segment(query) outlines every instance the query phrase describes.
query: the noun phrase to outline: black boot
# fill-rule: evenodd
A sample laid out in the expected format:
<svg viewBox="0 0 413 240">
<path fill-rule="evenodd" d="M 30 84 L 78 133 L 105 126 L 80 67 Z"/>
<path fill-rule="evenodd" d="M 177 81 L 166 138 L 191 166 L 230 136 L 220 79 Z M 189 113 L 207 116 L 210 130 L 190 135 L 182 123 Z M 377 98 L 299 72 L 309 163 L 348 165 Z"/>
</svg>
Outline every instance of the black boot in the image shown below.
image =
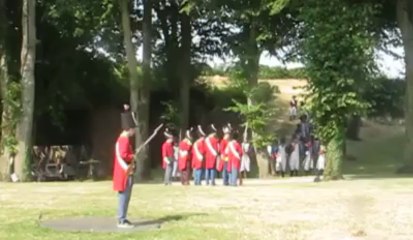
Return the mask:
<svg viewBox="0 0 413 240">
<path fill-rule="evenodd" d="M 281 177 L 284 178 L 285 176 L 285 174 L 282 170 L 281 175 Z"/>
<path fill-rule="evenodd" d="M 290 177 L 293 177 L 294 173 L 294 171 L 290 171 Z"/>
</svg>

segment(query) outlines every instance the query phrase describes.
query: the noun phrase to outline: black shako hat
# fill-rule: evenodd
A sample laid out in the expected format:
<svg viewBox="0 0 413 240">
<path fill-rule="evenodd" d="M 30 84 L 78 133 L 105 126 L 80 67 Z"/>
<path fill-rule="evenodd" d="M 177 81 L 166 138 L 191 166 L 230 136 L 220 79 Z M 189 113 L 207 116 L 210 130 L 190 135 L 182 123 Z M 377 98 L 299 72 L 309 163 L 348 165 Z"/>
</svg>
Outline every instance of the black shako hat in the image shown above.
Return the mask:
<svg viewBox="0 0 413 240">
<path fill-rule="evenodd" d="M 122 130 L 128 130 L 132 128 L 136 128 L 137 127 L 135 123 L 134 118 L 132 114 L 134 114 L 129 110 L 128 110 L 121 113 L 121 126 Z"/>
<path fill-rule="evenodd" d="M 202 125 L 198 125 L 197 127 L 198 133 L 199 135 L 205 137 L 203 136 L 207 136 L 206 135 L 201 126 Z"/>
<path fill-rule="evenodd" d="M 217 133 L 217 130 L 215 126 L 213 125 L 215 124 L 211 124 L 209 127 L 209 134 Z"/>
</svg>

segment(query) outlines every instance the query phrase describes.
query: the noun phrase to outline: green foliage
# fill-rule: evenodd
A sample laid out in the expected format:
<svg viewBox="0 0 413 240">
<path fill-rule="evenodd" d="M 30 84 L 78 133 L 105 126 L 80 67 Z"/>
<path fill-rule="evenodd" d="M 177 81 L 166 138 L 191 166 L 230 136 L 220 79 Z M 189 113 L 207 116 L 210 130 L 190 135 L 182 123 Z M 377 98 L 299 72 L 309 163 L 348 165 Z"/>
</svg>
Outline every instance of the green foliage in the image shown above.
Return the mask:
<svg viewBox="0 0 413 240">
<path fill-rule="evenodd" d="M 363 93 L 364 99 L 369 102 L 370 106 L 368 110 L 368 117 L 382 117 L 401 118 L 404 116 L 404 106 L 406 85 L 405 81 L 398 79 L 389 79 L 385 77 L 379 77 L 370 82 L 372 83 Z"/>
<path fill-rule="evenodd" d="M 6 116 L 7 119 L 3 119 L 2 126 L 2 131 L 3 137 L 2 148 L 5 148 L 11 154 L 17 153 L 17 144 L 18 144 L 15 133 L 16 128 L 21 115 L 21 89 L 20 84 L 14 81 L 10 81 L 12 82 L 7 83 L 6 92 L 6 96 L 2 100 L 3 106 L 7 106 L 7 109 L 3 109 L 3 111 L 7 111 Z"/>
<path fill-rule="evenodd" d="M 252 142 L 257 149 L 262 149 L 273 141 L 275 137 L 272 132 L 268 131 L 269 123 L 273 117 L 275 113 L 274 98 L 274 89 L 270 84 L 266 83 L 259 83 L 258 85 L 247 92 L 248 96 L 254 104 L 243 103 L 233 100 L 233 106 L 226 108 L 225 111 L 230 111 L 239 114 L 244 120 L 243 127 L 247 126 L 254 134 Z"/>
<path fill-rule="evenodd" d="M 162 115 L 161 116 L 161 120 L 165 122 L 167 127 L 174 129 L 177 129 L 180 125 L 180 118 L 178 105 L 176 102 L 170 101 L 168 102 L 162 102 L 163 107 L 165 108 Z"/>
<path fill-rule="evenodd" d="M 325 142 L 329 141 L 342 133 L 349 115 L 356 113 L 361 114 L 368 108 L 369 104 L 363 98 L 360 90 L 366 85 L 374 69 L 373 50 L 375 43 L 373 37 L 368 30 L 372 23 L 373 16 L 375 12 L 375 5 L 366 3 L 352 3 L 348 1 L 336 0 L 326 1 L 306 0 L 300 12 L 300 17 L 303 22 L 301 48 L 307 74 L 310 80 L 308 86 L 309 95 L 307 101 L 312 117 L 316 124 L 318 133 Z"/>
</svg>

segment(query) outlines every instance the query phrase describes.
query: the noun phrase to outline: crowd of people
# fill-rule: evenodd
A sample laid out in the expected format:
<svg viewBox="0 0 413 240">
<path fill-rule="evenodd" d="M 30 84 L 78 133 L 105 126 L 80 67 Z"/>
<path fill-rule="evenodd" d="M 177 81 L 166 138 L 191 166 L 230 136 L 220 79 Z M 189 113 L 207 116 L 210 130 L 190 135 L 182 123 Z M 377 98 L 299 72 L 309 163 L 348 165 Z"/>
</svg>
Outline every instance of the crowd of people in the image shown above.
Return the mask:
<svg viewBox="0 0 413 240">
<path fill-rule="evenodd" d="M 166 139 L 162 145 L 162 166 L 164 170 L 164 185 L 171 185 L 173 177 L 177 177 L 179 172 L 182 185 L 189 185 L 192 177 L 194 180 L 194 185 L 200 186 L 204 180 L 206 185 L 216 186 L 216 177 L 220 174 L 225 186 L 235 186 L 242 185 L 242 180 L 250 170 L 250 156 L 252 147 L 244 134 L 241 144 L 238 131 L 234 131 L 229 123 L 222 128 L 222 139 L 218 135 L 218 130 L 212 123 L 206 132 L 198 125 L 195 132 L 193 128 L 186 130 L 184 138 L 178 142 L 176 134 L 165 128 L 164 135 Z M 311 170 L 316 170 L 317 178 L 321 175 L 325 164 L 325 149 L 318 139 L 312 135 L 312 128 L 305 114 L 300 117 L 300 122 L 289 141 L 284 137 L 280 139 L 278 143 L 268 146 L 268 161 L 273 173 L 284 177 L 287 172 L 292 176 L 298 176 L 301 167 L 306 174 L 310 174 Z M 119 199 L 118 210 L 118 228 L 130 228 L 134 226 L 127 220 L 127 212 L 134 181 L 133 176 L 135 172 L 135 156 L 139 151 L 140 147 L 135 152 L 132 148 L 130 140 L 134 135 L 137 125 L 135 116 L 130 110 L 129 105 L 125 105 L 121 118 L 122 130 L 116 142 L 115 147 L 113 182 L 113 188 L 118 194 Z"/>
<path fill-rule="evenodd" d="M 167 129 L 164 133 L 166 139 L 162 146 L 162 165 L 165 172 L 164 179 L 165 185 L 170 185 L 173 179 L 180 178 L 183 185 L 188 185 L 192 176 L 195 185 L 201 185 L 204 179 L 206 185 L 216 185 L 216 178 L 220 175 L 223 180 L 223 185 L 228 185 L 233 186 L 242 185 L 242 181 L 250 170 L 251 156 L 251 145 L 244 135 L 243 142 L 239 142 L 239 132 L 233 131 L 230 124 L 222 128 L 222 138 L 218 138 L 218 131 L 213 124 L 210 125 L 207 133 L 198 125 L 196 132 L 196 137 L 193 129 L 188 129 L 183 140 L 178 143 L 176 135 Z M 273 175 L 284 177 L 288 172 L 290 176 L 298 176 L 301 171 L 305 175 L 315 174 L 318 180 L 323 173 L 326 162 L 325 157 L 326 150 L 317 137 L 313 136 L 312 131 L 312 127 L 308 120 L 307 115 L 303 114 L 297 126 L 290 139 L 281 136 L 278 142 L 267 146 L 267 156 L 270 170 Z"/>
<path fill-rule="evenodd" d="M 165 172 L 164 179 L 165 185 L 170 185 L 174 177 L 180 177 L 182 185 L 189 185 L 190 179 L 193 176 L 194 185 L 201 185 L 204 180 L 206 185 L 216 186 L 216 180 L 219 174 L 223 181 L 223 185 L 230 186 L 242 185 L 242 176 L 245 176 L 250 170 L 250 145 L 245 139 L 241 144 L 239 141 L 239 136 L 238 132 L 233 130 L 230 123 L 222 128 L 222 138 L 218 138 L 218 130 L 212 123 L 206 133 L 201 126 L 197 126 L 196 133 L 193 128 L 189 129 L 185 132 L 185 136 L 178 144 L 176 140 L 178 136 L 167 128 L 164 133 L 166 139 L 162 146 L 162 165 Z"/>
</svg>

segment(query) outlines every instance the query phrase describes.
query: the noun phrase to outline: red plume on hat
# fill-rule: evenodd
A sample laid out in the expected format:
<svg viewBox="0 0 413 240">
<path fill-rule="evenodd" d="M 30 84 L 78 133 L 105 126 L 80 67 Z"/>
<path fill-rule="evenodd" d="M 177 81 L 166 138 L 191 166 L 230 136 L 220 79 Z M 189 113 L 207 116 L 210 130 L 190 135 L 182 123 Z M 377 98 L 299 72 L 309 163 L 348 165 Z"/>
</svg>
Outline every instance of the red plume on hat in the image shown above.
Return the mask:
<svg viewBox="0 0 413 240">
<path fill-rule="evenodd" d="M 173 135 L 167 127 L 164 132 L 164 136 L 167 138 L 173 138 Z"/>
<path fill-rule="evenodd" d="M 205 136 L 206 136 L 206 135 L 201 126 L 202 125 L 198 125 L 197 128 L 200 135 Z"/>
</svg>

